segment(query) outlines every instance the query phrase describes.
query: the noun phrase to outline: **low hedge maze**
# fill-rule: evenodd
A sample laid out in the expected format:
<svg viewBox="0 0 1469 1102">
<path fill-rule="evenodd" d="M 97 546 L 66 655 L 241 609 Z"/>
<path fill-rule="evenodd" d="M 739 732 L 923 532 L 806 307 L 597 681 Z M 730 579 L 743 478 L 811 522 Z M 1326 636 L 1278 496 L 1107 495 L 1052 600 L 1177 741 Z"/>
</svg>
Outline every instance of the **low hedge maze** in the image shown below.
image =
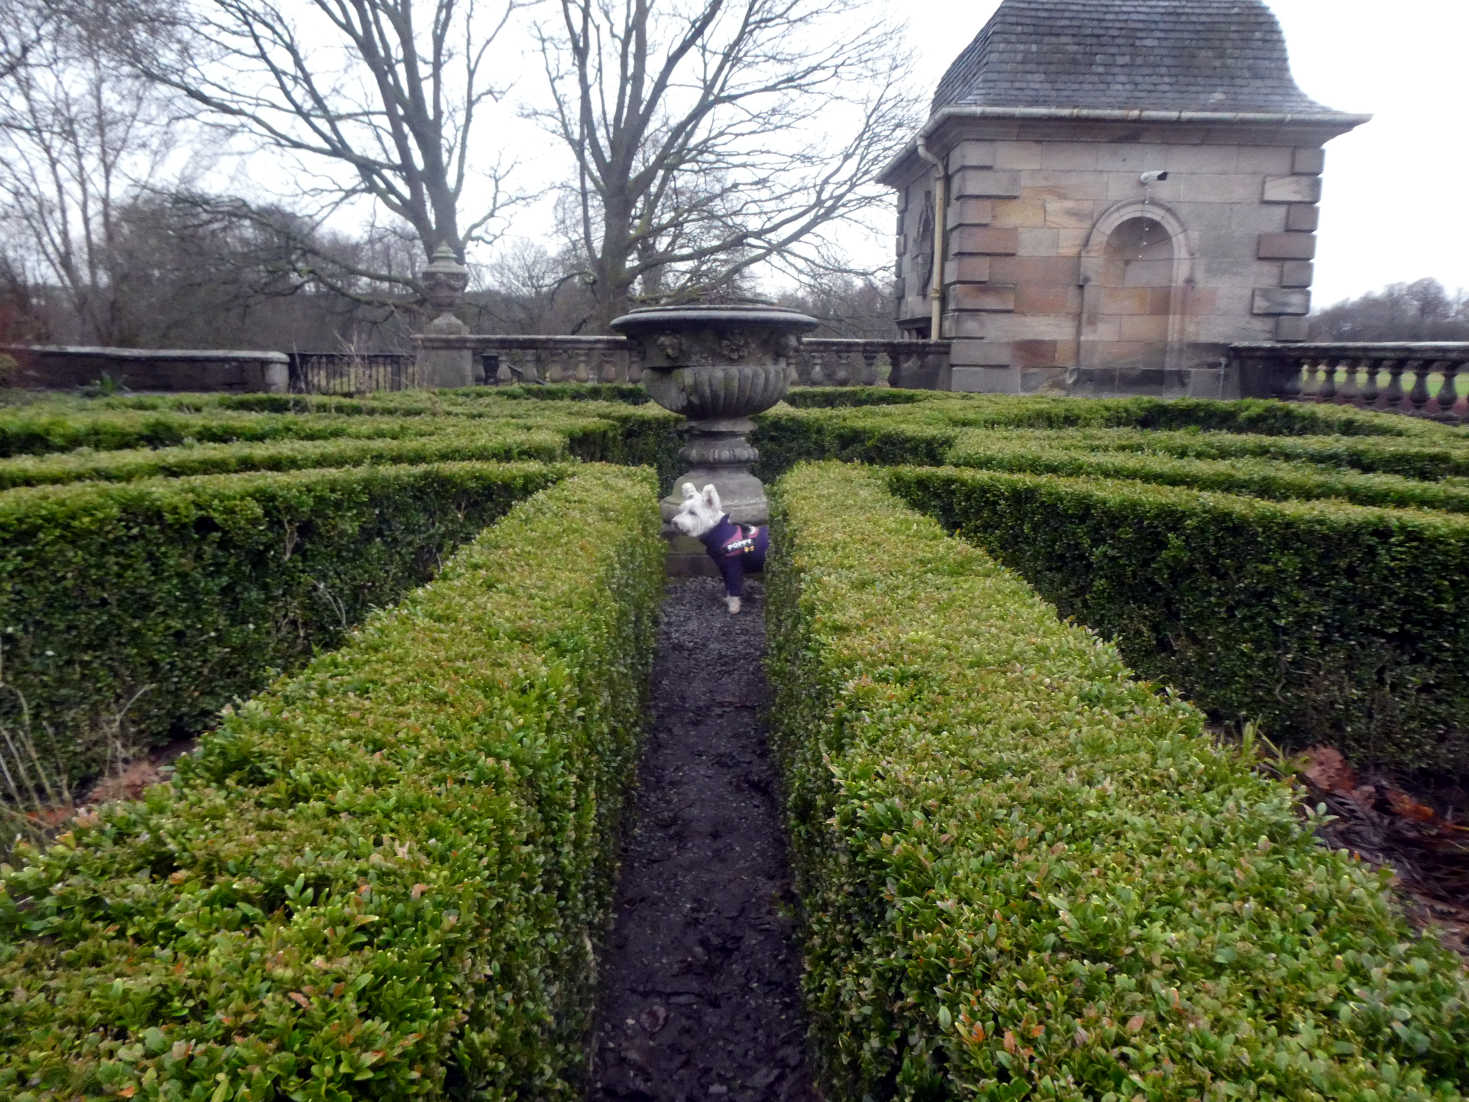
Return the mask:
<svg viewBox="0 0 1469 1102">
<path fill-rule="evenodd" d="M 1436 425 L 1309 404 L 1003 399 L 847 388 L 801 391 L 762 418 L 755 437 L 780 527 L 768 578 L 771 673 L 807 938 L 808 996 L 830 1097 L 1460 1098 L 1469 1043 L 1463 970 L 1402 924 L 1377 876 L 1314 845 L 1288 791 L 1203 735 L 1205 721 L 1252 722 L 1286 748 L 1330 741 L 1364 764 L 1469 776 L 1464 725 L 1469 439 Z M 0 729 L 24 726 L 79 779 L 99 763 L 98 733 L 119 710 L 140 743 L 217 726 L 167 785 L 79 820 L 43 854 L 23 848 L 0 886 L 0 1095 L 19 1098 L 574 1097 L 622 789 L 635 760 L 662 561 L 653 500 L 679 469 L 677 421 L 626 388 L 521 387 L 347 398 L 167 395 L 0 408 Z"/>
</svg>

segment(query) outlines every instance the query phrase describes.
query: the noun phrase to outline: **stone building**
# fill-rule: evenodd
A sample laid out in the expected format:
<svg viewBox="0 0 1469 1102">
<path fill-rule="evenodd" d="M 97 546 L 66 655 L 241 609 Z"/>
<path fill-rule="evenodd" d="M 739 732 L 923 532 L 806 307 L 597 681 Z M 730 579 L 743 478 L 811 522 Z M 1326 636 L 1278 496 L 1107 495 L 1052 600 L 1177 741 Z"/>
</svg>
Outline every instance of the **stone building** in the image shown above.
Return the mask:
<svg viewBox="0 0 1469 1102">
<path fill-rule="evenodd" d="M 1304 96 L 1292 78 L 1281 27 L 1261 0 L 1006 0 L 939 82 L 928 123 L 881 177 L 898 192 L 898 323 L 905 336 L 950 339 L 953 386 L 956 390 L 1233 396 L 1235 386 L 1223 366 L 1222 348 L 1234 342 L 1305 339 L 1325 143 L 1370 118 L 1331 110 Z"/>
</svg>

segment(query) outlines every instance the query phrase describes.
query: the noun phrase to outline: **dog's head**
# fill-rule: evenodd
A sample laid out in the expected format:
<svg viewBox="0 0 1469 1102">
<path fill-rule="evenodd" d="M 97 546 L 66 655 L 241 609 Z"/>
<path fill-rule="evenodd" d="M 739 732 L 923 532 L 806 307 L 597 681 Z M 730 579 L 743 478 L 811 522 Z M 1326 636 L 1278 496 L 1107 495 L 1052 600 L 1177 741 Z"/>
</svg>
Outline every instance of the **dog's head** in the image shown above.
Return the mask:
<svg viewBox="0 0 1469 1102">
<path fill-rule="evenodd" d="M 697 490 L 692 483 L 686 482 L 682 485 L 683 499 L 681 505 L 670 521 L 678 531 L 696 538 L 711 530 L 720 522 L 724 513 L 717 490 L 712 483 L 705 486 L 702 492 Z"/>
</svg>

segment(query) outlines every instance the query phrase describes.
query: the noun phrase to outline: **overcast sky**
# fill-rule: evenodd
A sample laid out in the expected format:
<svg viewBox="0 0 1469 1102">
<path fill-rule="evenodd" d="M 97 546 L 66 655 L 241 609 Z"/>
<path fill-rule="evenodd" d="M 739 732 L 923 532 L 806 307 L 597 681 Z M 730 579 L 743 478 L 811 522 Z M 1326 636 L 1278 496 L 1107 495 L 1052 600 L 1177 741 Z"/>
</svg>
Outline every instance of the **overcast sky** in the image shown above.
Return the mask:
<svg viewBox="0 0 1469 1102">
<path fill-rule="evenodd" d="M 1469 0 L 1266 0 L 1283 27 L 1297 84 L 1311 97 L 1335 110 L 1375 115 L 1372 121 L 1328 143 L 1313 298 L 1317 308 L 1394 283 L 1433 275 L 1451 290 L 1469 287 L 1469 123 L 1464 116 L 1469 90 Z M 930 94 L 950 62 L 977 33 L 998 5 L 997 0 L 909 0 L 906 13 L 920 83 Z"/>
</svg>

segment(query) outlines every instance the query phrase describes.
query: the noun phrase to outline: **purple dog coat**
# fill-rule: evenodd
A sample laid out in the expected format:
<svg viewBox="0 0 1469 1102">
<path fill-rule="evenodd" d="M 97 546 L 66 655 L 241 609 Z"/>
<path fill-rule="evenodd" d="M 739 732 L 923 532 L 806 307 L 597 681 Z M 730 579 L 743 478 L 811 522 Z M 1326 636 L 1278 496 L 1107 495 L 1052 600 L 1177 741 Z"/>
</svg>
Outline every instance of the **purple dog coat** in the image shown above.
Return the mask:
<svg viewBox="0 0 1469 1102">
<path fill-rule="evenodd" d="M 768 528 L 735 525 L 726 513 L 717 525 L 699 537 L 723 574 L 727 596 L 741 597 L 744 573 L 762 571 L 769 540 Z"/>
</svg>

